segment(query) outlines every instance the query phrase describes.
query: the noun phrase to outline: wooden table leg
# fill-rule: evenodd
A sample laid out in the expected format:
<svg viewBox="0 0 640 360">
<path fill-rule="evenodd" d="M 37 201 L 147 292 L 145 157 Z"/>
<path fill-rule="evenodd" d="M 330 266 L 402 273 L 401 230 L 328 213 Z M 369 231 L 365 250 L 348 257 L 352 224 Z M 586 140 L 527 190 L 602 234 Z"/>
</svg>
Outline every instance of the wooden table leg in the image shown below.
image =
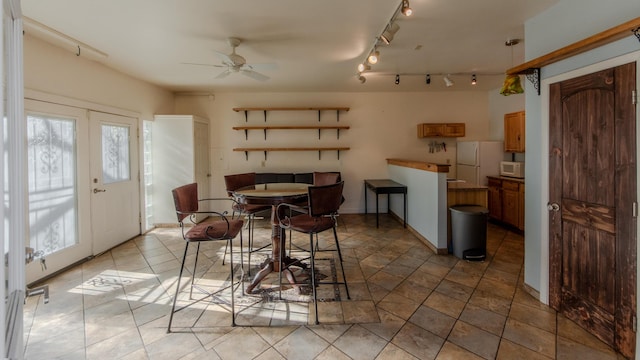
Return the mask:
<svg viewBox="0 0 640 360">
<path fill-rule="evenodd" d="M 285 248 L 286 234 L 280 226 L 276 212 L 277 207 L 273 204 L 271 213 L 272 235 L 272 257 L 266 261 L 263 267 L 255 276 L 251 283 L 246 289 L 247 293 L 251 293 L 254 289 L 266 276 L 272 272 L 280 272 L 280 259 L 282 259 L 283 268 L 286 270 L 290 266 L 297 266 L 302 268 L 306 268 L 306 264 L 302 263 L 298 259 L 290 258 L 285 254 Z M 284 271 L 287 279 L 292 285 L 296 285 L 296 281 L 292 271 Z"/>
</svg>

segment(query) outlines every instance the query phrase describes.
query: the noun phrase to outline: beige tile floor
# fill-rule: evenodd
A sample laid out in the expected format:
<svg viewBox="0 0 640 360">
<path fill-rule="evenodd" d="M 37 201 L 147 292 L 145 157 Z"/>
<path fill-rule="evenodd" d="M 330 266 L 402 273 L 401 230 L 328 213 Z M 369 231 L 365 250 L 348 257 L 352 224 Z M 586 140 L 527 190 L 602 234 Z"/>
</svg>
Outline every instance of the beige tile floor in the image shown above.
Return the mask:
<svg viewBox="0 0 640 360">
<path fill-rule="evenodd" d="M 49 280 L 51 302 L 45 305 L 40 297 L 27 299 L 24 312 L 26 359 L 504 359 L 612 359 L 621 358 L 607 346 L 523 291 L 523 237 L 489 223 L 487 261 L 479 263 L 461 261 L 454 257 L 435 255 L 393 218 L 381 216 L 380 228 L 376 230 L 374 215 L 341 215 L 339 230 L 351 300 L 346 300 L 344 288 L 339 289 L 342 301 L 319 302 L 320 325 L 313 325 L 314 316 L 308 303 L 297 301 L 264 301 L 248 306 L 256 296 L 236 293 L 239 303 L 238 327 L 231 327 L 230 315 L 222 305 L 204 301 L 175 314 L 173 333 L 166 333 L 169 311 L 184 245 L 176 229 L 156 229 Z M 222 265 L 223 244 L 208 244 L 201 249 L 197 273 L 204 287 L 220 287 L 228 277 L 228 265 Z M 256 229 L 256 241 L 267 242 L 271 232 L 266 221 L 260 221 Z M 254 254 L 252 261 L 256 266 L 266 255 Z M 294 237 L 295 244 L 307 244 L 307 237 Z M 330 238 L 321 238 L 321 246 L 330 246 Z M 182 304 L 188 296 L 183 291 L 179 297 Z M 264 284 L 272 283 L 276 277 L 271 275 Z"/>
</svg>

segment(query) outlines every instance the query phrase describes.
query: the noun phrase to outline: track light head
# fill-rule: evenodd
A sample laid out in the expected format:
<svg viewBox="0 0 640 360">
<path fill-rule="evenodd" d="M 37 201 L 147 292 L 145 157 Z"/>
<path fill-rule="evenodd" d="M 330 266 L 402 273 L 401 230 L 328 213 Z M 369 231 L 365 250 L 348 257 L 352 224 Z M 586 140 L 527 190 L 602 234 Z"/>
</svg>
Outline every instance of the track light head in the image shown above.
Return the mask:
<svg viewBox="0 0 640 360">
<path fill-rule="evenodd" d="M 398 74 L 397 73 L 395 79 L 395 83 L 397 86 L 400 82 L 400 75 Z"/>
<path fill-rule="evenodd" d="M 447 87 L 450 87 L 454 85 L 454 81 L 452 79 L 451 81 L 450 75 L 446 75 L 443 79 Z"/>
<path fill-rule="evenodd" d="M 474 85 L 478 84 L 477 83 L 476 74 L 472 74 L 471 84 Z"/>
<path fill-rule="evenodd" d="M 400 28 L 396 23 L 390 23 L 385 29 L 379 39 L 380 41 L 386 45 L 389 45 L 393 39 L 395 35 Z"/>
<path fill-rule="evenodd" d="M 363 63 L 359 63 L 357 68 L 359 73 L 360 73 L 371 70 L 371 66 L 367 64 Z"/>
<path fill-rule="evenodd" d="M 360 83 L 363 84 L 366 82 L 366 77 L 362 76 L 363 75 L 358 75 L 358 77 L 357 77 Z"/>
<path fill-rule="evenodd" d="M 402 14 L 406 16 L 410 16 L 412 15 L 413 11 L 410 6 L 409 1 L 410 0 L 403 0 L 402 4 L 402 8 L 401 10 Z"/>
<path fill-rule="evenodd" d="M 426 74 L 426 79 L 425 81 L 428 86 L 431 83 L 431 79 L 430 74 Z"/>
<path fill-rule="evenodd" d="M 371 52 L 367 59 L 367 60 L 369 64 L 375 64 L 378 62 L 380 53 L 376 50 L 372 51 L 374 52 Z"/>
</svg>

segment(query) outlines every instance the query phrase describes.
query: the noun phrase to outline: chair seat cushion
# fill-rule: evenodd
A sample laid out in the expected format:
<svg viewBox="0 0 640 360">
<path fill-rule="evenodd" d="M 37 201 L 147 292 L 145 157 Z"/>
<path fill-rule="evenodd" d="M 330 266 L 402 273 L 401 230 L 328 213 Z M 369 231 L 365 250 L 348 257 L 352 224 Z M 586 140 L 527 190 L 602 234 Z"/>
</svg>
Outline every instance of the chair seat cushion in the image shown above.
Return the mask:
<svg viewBox="0 0 640 360">
<path fill-rule="evenodd" d="M 334 225 L 334 219 L 330 217 L 312 217 L 307 214 L 303 214 L 294 216 L 289 219 L 289 225 L 292 230 L 305 233 L 316 233 L 324 231 L 333 227 Z"/>
<path fill-rule="evenodd" d="M 234 220 L 229 220 L 228 225 L 226 221 L 221 220 L 214 218 L 209 218 L 195 225 L 189 229 L 185 235 L 185 240 L 190 241 L 229 240 L 235 238 L 241 230 L 243 226 L 243 220 L 238 219 Z"/>
</svg>

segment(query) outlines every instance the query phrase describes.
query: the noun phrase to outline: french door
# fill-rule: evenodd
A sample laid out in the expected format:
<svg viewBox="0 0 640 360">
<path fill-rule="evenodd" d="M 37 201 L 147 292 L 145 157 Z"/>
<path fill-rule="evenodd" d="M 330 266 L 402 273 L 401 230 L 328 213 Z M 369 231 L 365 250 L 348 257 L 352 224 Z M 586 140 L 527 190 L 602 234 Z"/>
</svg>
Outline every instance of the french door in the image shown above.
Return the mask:
<svg viewBox="0 0 640 360">
<path fill-rule="evenodd" d="M 137 119 L 105 113 L 90 111 L 91 173 L 91 219 L 93 246 L 93 253 L 97 254 L 109 249 L 139 234 L 141 230 L 138 152 L 138 136 Z"/>
<path fill-rule="evenodd" d="M 88 122 L 86 110 L 65 106 L 25 99 L 25 112 L 27 120 L 27 170 L 29 202 L 29 239 L 26 246 L 46 258 L 46 269 L 38 260 L 26 266 L 26 279 L 29 283 L 61 269 L 79 260 L 91 255 L 89 179 Z"/>
<path fill-rule="evenodd" d="M 46 259 L 46 269 L 39 260 L 28 264 L 26 270 L 26 282 L 30 283 L 55 272 L 91 255 L 98 254 L 140 234 L 140 198 L 139 191 L 137 119 L 33 100 L 25 100 L 28 144 L 29 240 L 26 246 Z"/>
</svg>

